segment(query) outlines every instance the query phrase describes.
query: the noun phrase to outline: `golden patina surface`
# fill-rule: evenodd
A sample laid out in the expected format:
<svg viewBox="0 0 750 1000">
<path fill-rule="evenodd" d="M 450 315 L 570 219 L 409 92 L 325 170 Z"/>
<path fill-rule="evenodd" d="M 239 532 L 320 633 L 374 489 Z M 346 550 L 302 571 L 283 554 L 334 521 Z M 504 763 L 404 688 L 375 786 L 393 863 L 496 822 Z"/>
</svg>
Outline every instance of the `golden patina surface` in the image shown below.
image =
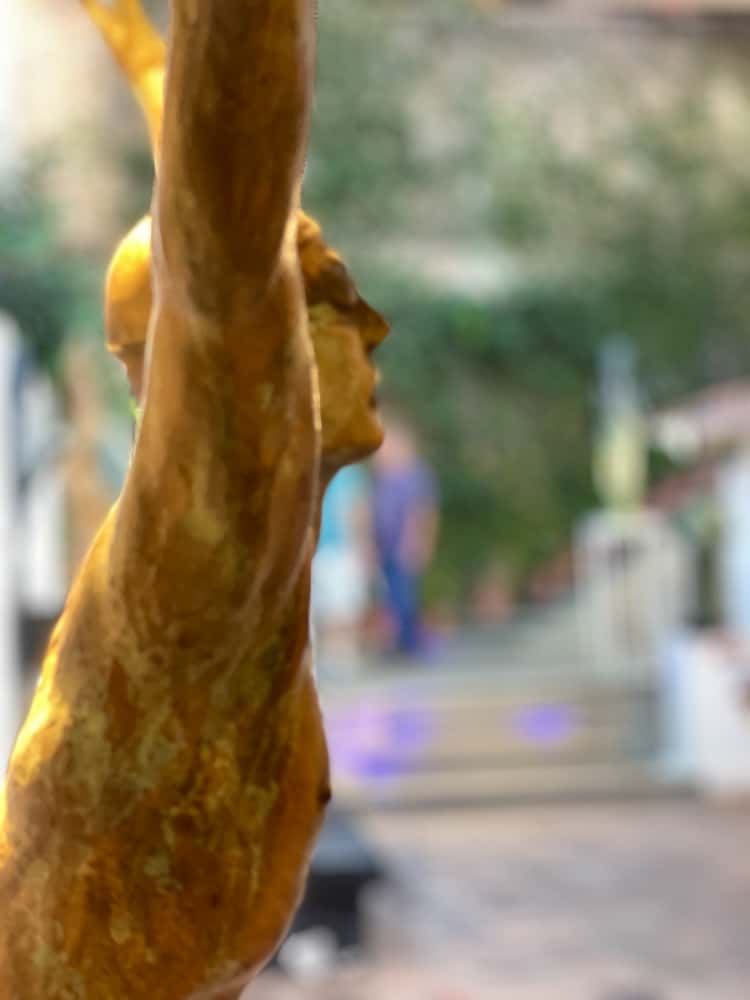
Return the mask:
<svg viewBox="0 0 750 1000">
<path fill-rule="evenodd" d="M 83 1 L 107 38 L 143 105 L 160 162 L 151 227 L 144 222 L 114 258 L 107 291 L 108 336 L 143 402 L 143 414 L 126 484 L 83 565 L 47 651 L 40 684 L 14 752 L 0 808 L 0 1000 L 178 1000 L 192 996 L 234 996 L 274 948 L 299 898 L 309 853 L 329 793 L 326 749 L 310 664 L 308 629 L 310 567 L 322 488 L 340 463 L 362 457 L 378 445 L 381 431 L 371 401 L 374 373 L 368 355 L 386 332 L 385 324 L 359 297 L 339 258 L 324 245 L 317 225 L 297 211 L 297 197 L 308 129 L 314 41 L 313 0 L 173 0 L 162 140 L 164 47 L 135 0 Z"/>
</svg>

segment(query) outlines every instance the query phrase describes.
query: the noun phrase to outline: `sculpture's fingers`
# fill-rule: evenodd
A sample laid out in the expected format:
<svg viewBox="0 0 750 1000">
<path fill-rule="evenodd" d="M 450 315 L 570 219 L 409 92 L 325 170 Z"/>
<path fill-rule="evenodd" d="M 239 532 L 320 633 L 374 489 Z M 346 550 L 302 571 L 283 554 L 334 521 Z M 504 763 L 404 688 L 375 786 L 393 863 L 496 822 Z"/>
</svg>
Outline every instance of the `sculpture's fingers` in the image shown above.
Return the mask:
<svg viewBox="0 0 750 1000">
<path fill-rule="evenodd" d="M 81 3 L 91 20 L 102 30 L 106 30 L 111 27 L 114 19 L 113 14 L 113 9 L 99 0 L 80 0 Z"/>
<path fill-rule="evenodd" d="M 106 3 L 101 0 L 81 0 L 81 4 L 86 10 L 92 20 L 100 29 L 108 40 L 116 32 L 126 34 L 136 26 L 140 27 L 147 19 L 141 0 L 114 0 L 110 3 Z"/>
<path fill-rule="evenodd" d="M 129 23 L 132 22 L 145 20 L 147 16 L 143 7 L 141 0 L 114 0 L 113 8 L 121 19 Z"/>
</svg>

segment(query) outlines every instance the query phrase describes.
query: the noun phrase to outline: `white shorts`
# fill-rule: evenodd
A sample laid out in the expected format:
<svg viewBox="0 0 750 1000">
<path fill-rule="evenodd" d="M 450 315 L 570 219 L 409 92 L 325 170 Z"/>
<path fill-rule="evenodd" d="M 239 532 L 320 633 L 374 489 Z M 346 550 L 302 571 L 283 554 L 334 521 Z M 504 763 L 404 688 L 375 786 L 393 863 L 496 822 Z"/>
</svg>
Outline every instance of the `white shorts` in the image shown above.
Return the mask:
<svg viewBox="0 0 750 1000">
<path fill-rule="evenodd" d="M 358 624 L 366 609 L 367 599 L 367 574 L 363 561 L 356 552 L 335 548 L 324 548 L 315 555 L 312 568 L 312 609 L 313 621 L 324 627 L 328 624 Z"/>
</svg>

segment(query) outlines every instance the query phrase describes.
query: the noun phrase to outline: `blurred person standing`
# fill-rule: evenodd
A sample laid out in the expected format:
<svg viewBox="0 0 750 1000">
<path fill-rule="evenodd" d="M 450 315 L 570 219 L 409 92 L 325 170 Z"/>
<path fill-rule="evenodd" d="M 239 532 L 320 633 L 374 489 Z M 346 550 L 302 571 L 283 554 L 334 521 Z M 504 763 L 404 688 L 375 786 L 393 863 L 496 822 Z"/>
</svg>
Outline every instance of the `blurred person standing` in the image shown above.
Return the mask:
<svg viewBox="0 0 750 1000">
<path fill-rule="evenodd" d="M 317 650 L 322 666 L 327 667 L 353 669 L 360 665 L 362 652 L 361 646 L 363 622 L 367 606 L 371 559 L 369 485 L 367 475 L 360 466 L 350 465 L 340 470 L 329 485 L 323 501 L 318 548 L 313 563 L 312 590 L 312 613 Z"/>
<path fill-rule="evenodd" d="M 419 456 L 416 437 L 411 428 L 402 420 L 391 417 L 384 422 L 386 433 L 384 442 L 373 463 L 373 510 L 374 542 L 385 589 L 386 605 L 393 629 L 392 652 L 412 656 L 426 652 L 426 638 L 421 618 L 421 579 L 434 554 L 439 521 L 436 485 L 431 471 Z"/>
</svg>

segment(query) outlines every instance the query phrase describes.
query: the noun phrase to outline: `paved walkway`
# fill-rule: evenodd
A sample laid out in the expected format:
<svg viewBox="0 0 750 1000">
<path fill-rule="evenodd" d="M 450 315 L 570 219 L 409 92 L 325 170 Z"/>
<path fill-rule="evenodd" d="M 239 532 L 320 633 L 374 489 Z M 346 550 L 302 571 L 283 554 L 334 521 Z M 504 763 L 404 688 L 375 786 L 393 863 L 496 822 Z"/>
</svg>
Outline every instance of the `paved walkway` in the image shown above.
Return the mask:
<svg viewBox="0 0 750 1000">
<path fill-rule="evenodd" d="M 268 973 L 248 991 L 248 1000 L 748 1000 L 750 996 L 750 809 L 682 802 L 558 807 L 496 812 L 381 816 L 368 818 L 366 832 L 391 866 L 396 884 L 369 902 L 370 955 L 299 983 Z"/>
</svg>

